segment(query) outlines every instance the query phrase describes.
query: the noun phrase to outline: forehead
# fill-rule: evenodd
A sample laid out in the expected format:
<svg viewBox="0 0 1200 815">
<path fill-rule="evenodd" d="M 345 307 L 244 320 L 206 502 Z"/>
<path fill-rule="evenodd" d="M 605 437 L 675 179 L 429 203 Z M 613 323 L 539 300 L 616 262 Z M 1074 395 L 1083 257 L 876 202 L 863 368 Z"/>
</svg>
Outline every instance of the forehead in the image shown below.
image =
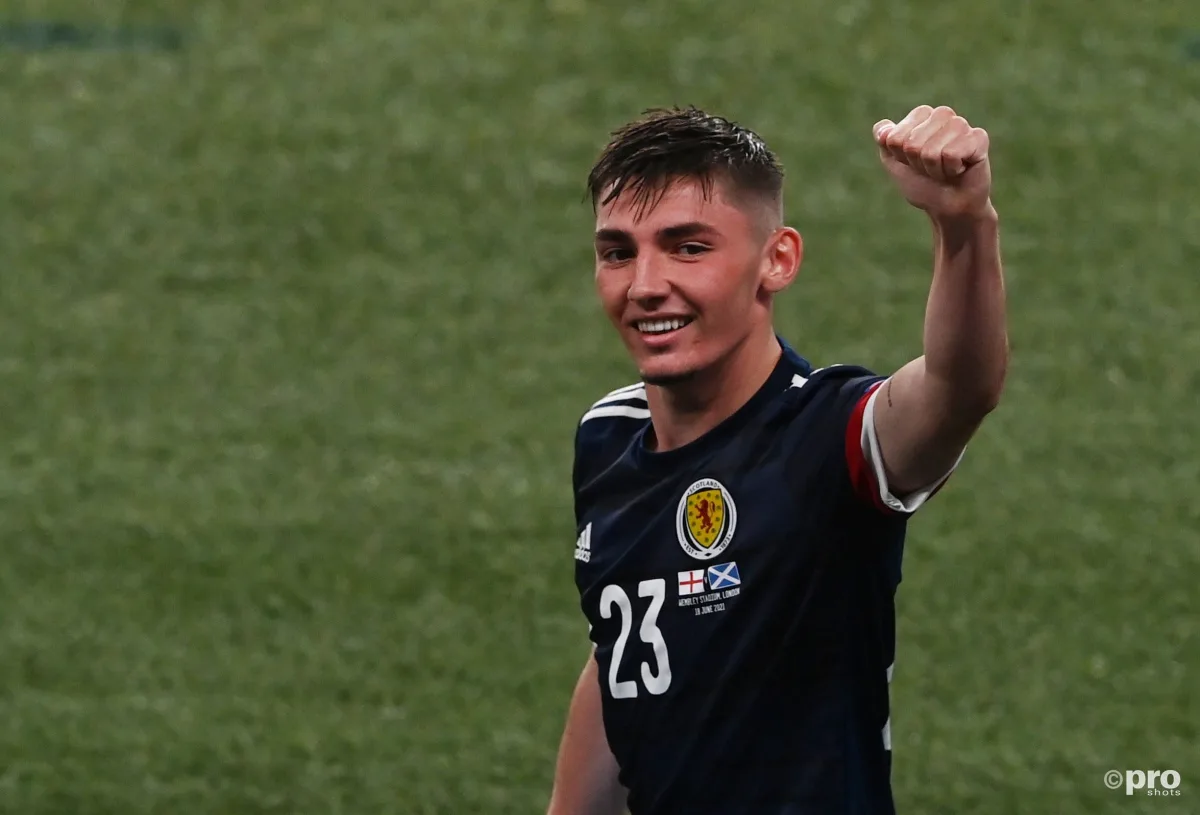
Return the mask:
<svg viewBox="0 0 1200 815">
<path fill-rule="evenodd" d="M 664 227 L 681 223 L 706 223 L 723 232 L 751 228 L 750 218 L 744 210 L 730 201 L 722 183 L 716 180 L 706 192 L 700 181 L 692 179 L 671 181 L 664 190 L 650 192 L 648 202 L 644 202 L 634 189 L 627 189 L 617 198 L 597 208 L 596 229 L 618 229 L 634 234 L 653 234 Z"/>
</svg>

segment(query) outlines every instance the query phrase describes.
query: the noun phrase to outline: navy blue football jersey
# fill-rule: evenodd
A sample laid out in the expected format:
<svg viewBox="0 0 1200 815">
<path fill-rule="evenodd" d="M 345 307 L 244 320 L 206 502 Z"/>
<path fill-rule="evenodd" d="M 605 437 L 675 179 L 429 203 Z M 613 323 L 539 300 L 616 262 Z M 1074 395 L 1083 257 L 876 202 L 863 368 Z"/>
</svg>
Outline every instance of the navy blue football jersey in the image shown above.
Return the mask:
<svg viewBox="0 0 1200 815">
<path fill-rule="evenodd" d="M 768 381 L 739 411 L 702 437 L 679 449 L 653 453 L 645 442 L 651 427 L 643 385 L 614 390 L 586 411 L 577 430 L 575 455 L 576 579 L 597 662 L 605 729 L 633 815 L 836 815 L 892 813 L 889 687 L 895 653 L 894 599 L 899 582 L 907 518 L 941 483 L 901 500 L 888 491 L 871 425 L 872 396 L 884 378 L 862 368 L 841 365 L 815 370 L 782 341 L 783 353 Z"/>
</svg>

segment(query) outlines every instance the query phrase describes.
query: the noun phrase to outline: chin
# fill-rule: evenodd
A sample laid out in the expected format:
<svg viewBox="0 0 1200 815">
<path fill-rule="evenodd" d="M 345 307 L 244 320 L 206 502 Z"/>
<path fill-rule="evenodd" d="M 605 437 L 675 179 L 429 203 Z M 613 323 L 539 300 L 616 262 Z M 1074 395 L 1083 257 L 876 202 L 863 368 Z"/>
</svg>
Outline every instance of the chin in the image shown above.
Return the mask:
<svg viewBox="0 0 1200 815">
<path fill-rule="evenodd" d="M 652 358 L 644 361 L 639 370 L 641 380 L 646 384 L 658 386 L 669 386 L 685 383 L 693 379 L 707 367 L 692 359 L 684 359 Z"/>
<path fill-rule="evenodd" d="M 688 382 L 697 376 L 698 371 L 690 369 L 679 371 L 647 371 L 642 373 L 641 379 L 645 384 L 663 387 L 667 387 Z"/>
</svg>

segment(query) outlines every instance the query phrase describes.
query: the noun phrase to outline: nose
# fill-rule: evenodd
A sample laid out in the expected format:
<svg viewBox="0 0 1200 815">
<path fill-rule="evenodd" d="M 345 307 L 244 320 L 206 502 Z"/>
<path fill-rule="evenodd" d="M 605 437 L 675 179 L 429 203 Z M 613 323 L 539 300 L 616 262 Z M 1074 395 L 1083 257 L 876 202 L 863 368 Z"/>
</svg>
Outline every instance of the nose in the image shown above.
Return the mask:
<svg viewBox="0 0 1200 815">
<path fill-rule="evenodd" d="M 652 308 L 667 298 L 671 292 L 669 282 L 664 274 L 659 260 L 650 253 L 643 253 L 635 259 L 634 272 L 627 294 L 627 299 L 643 308 Z"/>
</svg>

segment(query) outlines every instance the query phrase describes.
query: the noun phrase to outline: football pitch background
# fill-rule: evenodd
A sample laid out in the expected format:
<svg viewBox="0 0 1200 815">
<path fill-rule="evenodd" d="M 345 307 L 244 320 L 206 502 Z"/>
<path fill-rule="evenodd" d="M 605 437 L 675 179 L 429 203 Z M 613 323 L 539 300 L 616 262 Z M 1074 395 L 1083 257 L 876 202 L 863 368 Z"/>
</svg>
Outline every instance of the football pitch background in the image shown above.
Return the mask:
<svg viewBox="0 0 1200 815">
<path fill-rule="evenodd" d="M 889 372 L 918 353 L 930 265 L 929 227 L 890 187 L 870 141 L 871 124 L 925 102 L 950 104 L 990 133 L 1009 288 L 1013 361 L 1007 392 L 950 485 L 913 521 L 900 596 L 893 724 L 896 799 L 902 813 L 1200 813 L 1200 500 L 1200 153 L 1199 17 L 1177 2 L 1013 2 L 659 3 L 507 0 L 85 3 L 9 1 L 0 15 L 0 421 L 0 812 L 16 815 L 489 814 L 544 812 L 565 707 L 588 646 L 572 582 L 571 442 L 577 417 L 602 393 L 635 380 L 593 297 L 586 170 L 611 129 L 651 105 L 696 103 L 758 129 L 788 165 L 788 216 L 807 239 L 800 280 L 778 303 L 779 330 L 818 366 L 843 361 Z M 94 30 L 115 24 L 177 26 L 181 41 L 35 35 L 20 25 L 50 20 Z M 1181 795 L 1159 799 L 1105 788 L 1111 770 L 1177 770 Z"/>
</svg>

